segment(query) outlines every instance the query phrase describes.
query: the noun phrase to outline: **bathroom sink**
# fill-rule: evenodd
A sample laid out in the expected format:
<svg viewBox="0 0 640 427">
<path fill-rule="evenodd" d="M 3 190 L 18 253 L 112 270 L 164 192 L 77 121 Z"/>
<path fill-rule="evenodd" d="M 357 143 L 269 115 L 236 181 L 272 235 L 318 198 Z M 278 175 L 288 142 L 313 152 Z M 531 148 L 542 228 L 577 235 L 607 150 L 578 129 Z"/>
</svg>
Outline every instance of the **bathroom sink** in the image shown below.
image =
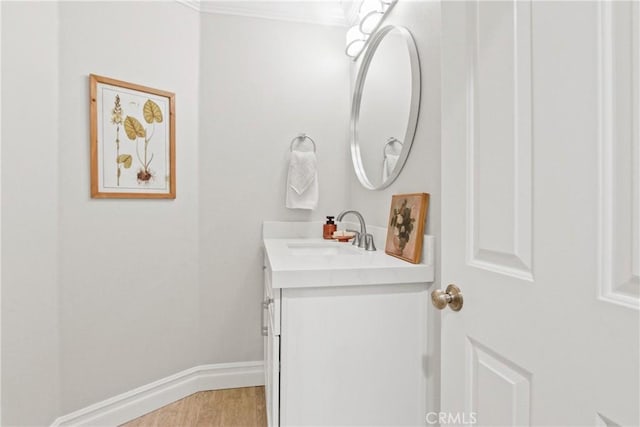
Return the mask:
<svg viewBox="0 0 640 427">
<path fill-rule="evenodd" d="M 382 285 L 432 282 L 434 278 L 434 236 L 425 236 L 423 244 L 424 261 L 419 264 L 412 264 L 393 256 L 387 255 L 383 249 L 370 251 L 354 246 L 350 243 L 327 240 L 317 237 L 322 222 L 265 222 L 263 226 L 263 245 L 265 252 L 264 268 L 271 279 L 273 289 Z M 375 244 L 382 249 L 387 232 L 385 228 L 370 226 L 371 231 L 380 238 Z M 348 223 L 345 227 L 354 228 L 358 224 Z"/>
<path fill-rule="evenodd" d="M 301 256 L 321 256 L 344 255 L 355 255 L 362 254 L 365 250 L 353 247 L 349 244 L 334 242 L 290 242 L 286 245 L 289 251 L 292 255 Z"/>
</svg>

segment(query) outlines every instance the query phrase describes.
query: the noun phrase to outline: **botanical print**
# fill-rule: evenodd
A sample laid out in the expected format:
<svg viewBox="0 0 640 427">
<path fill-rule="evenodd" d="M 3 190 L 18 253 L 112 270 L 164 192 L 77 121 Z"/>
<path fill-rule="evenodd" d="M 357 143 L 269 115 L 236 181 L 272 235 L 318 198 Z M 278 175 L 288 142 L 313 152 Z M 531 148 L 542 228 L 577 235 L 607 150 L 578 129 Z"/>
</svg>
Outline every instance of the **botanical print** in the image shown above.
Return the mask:
<svg viewBox="0 0 640 427">
<path fill-rule="evenodd" d="M 116 126 L 103 126 L 103 135 L 105 142 L 102 146 L 103 162 L 98 166 L 103 168 L 103 189 L 111 191 L 124 190 L 162 190 L 166 191 L 168 183 L 166 177 L 168 173 L 168 136 L 165 129 L 155 125 L 163 122 L 162 99 L 153 100 L 146 96 L 142 96 L 120 89 L 99 85 L 98 92 L 104 106 L 115 105 L 112 111 L 111 120 Z M 124 130 L 125 138 L 121 138 L 120 130 Z M 106 144 L 110 140 L 115 140 L 116 144 Z M 131 167 L 134 163 L 135 157 L 137 167 Z M 141 120 L 145 122 L 146 127 L 142 125 Z M 164 155 L 159 155 L 164 148 Z M 98 144 L 102 141 L 99 135 Z M 166 101 L 163 106 L 166 111 Z M 156 144 L 151 144 L 152 139 Z M 154 161 L 154 156 L 159 158 Z M 109 122 L 103 121 L 105 125 Z"/>
<path fill-rule="evenodd" d="M 415 263 L 419 262 L 422 246 L 424 225 L 429 196 L 426 192 L 413 194 L 393 195 L 392 200 L 388 228 L 385 252 L 390 255 Z"/>
<path fill-rule="evenodd" d="M 92 197 L 134 197 L 175 198 L 175 190 L 172 178 L 173 134 L 173 122 L 171 112 L 173 100 L 162 92 L 142 87 L 92 75 Z"/>
</svg>

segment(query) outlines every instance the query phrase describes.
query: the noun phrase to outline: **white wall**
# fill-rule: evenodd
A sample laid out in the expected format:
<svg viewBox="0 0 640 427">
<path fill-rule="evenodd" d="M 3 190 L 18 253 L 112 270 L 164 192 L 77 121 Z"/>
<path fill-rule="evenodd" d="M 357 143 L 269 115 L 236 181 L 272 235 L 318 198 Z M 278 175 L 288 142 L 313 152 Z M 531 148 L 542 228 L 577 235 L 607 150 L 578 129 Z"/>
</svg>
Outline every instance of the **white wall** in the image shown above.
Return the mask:
<svg viewBox="0 0 640 427">
<path fill-rule="evenodd" d="M 2 169 L 3 247 L 13 249 L 2 253 L 3 295 L 2 305 L 3 425 L 49 424 L 55 417 L 195 365 L 198 358 L 198 115 L 199 13 L 176 3 L 106 2 L 12 3 L 2 3 L 3 150 Z M 93 200 L 89 198 L 89 73 L 94 73 L 177 92 L 177 199 L 173 201 Z"/>
<path fill-rule="evenodd" d="M 20 3 L 2 2 L 2 288 L 2 425 L 49 425 L 56 417 L 199 364 L 261 360 L 260 307 L 262 288 L 260 236 L 263 219 L 316 220 L 345 208 L 348 177 L 349 62 L 343 55 L 345 29 L 241 17 L 202 15 L 176 2 L 42 2 Z M 176 92 L 177 200 L 94 200 L 89 197 L 89 74 L 93 73 Z M 317 141 L 320 164 L 320 204 L 315 212 L 285 210 L 284 191 L 289 141 L 299 132 L 306 132 Z"/>
<path fill-rule="evenodd" d="M 2 307 L 2 425 L 43 425 L 51 422 L 58 412 L 60 382 L 59 378 L 58 263 L 58 173 L 59 169 L 57 135 L 59 122 L 58 99 L 58 38 L 57 5 L 47 3 L 3 3 L 2 8 L 2 168 Z"/>
<path fill-rule="evenodd" d="M 60 205 L 59 238 L 61 361 L 61 412 L 65 413 L 196 365 L 198 357 L 198 125 L 199 13 L 174 2 L 62 2 L 60 6 L 60 84 L 59 197 Z M 88 76 L 91 72 L 176 93 L 176 142 L 177 196 L 176 200 L 94 200 L 89 197 L 88 161 L 89 155 Z"/>
<path fill-rule="evenodd" d="M 260 303 L 262 296 L 261 224 L 263 220 L 317 220 L 337 213 L 346 207 L 346 189 L 348 174 L 349 61 L 344 55 L 344 28 L 339 28 L 233 16 L 203 14 L 202 19 L 201 85 L 200 210 L 200 268 L 201 358 L 208 363 L 254 360 L 262 359 L 262 342 L 260 334 Z M 307 132 L 316 142 L 319 165 L 320 201 L 314 212 L 289 210 L 284 207 L 287 160 L 290 141 L 300 132 Z"/>
</svg>

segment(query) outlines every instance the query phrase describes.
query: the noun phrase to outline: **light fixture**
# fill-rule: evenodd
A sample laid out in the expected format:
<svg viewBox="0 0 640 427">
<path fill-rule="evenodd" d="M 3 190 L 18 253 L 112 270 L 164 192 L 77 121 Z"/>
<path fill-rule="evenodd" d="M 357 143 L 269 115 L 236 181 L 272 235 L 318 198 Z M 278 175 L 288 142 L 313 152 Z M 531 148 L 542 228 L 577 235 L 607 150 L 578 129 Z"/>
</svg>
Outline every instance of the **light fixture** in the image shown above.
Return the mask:
<svg viewBox="0 0 640 427">
<path fill-rule="evenodd" d="M 371 35 L 379 24 L 384 14 L 385 7 L 380 0 L 363 0 L 358 15 L 360 30 L 363 34 Z"/>
<path fill-rule="evenodd" d="M 357 57 L 364 47 L 366 40 L 367 36 L 362 33 L 358 24 L 357 24 L 348 29 L 346 36 L 346 47 L 345 51 L 346 55 L 353 58 Z"/>
<path fill-rule="evenodd" d="M 378 29 L 386 15 L 398 0 L 361 0 L 358 12 L 357 23 L 348 29 L 346 36 L 346 46 L 345 53 L 355 61 L 359 55 L 365 48 L 367 44 L 369 36 L 373 34 Z"/>
</svg>

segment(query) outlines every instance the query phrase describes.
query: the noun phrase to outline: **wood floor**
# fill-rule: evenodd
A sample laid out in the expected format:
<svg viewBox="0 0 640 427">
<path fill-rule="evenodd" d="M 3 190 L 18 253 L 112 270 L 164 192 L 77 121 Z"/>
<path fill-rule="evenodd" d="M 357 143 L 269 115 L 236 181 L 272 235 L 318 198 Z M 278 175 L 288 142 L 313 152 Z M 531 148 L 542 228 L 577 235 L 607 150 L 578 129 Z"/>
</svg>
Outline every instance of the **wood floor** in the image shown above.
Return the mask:
<svg viewBox="0 0 640 427">
<path fill-rule="evenodd" d="M 262 427 L 267 427 L 264 391 L 264 387 L 247 387 L 241 388 L 199 392 L 177 401 L 122 425 L 122 427 Z"/>
</svg>

